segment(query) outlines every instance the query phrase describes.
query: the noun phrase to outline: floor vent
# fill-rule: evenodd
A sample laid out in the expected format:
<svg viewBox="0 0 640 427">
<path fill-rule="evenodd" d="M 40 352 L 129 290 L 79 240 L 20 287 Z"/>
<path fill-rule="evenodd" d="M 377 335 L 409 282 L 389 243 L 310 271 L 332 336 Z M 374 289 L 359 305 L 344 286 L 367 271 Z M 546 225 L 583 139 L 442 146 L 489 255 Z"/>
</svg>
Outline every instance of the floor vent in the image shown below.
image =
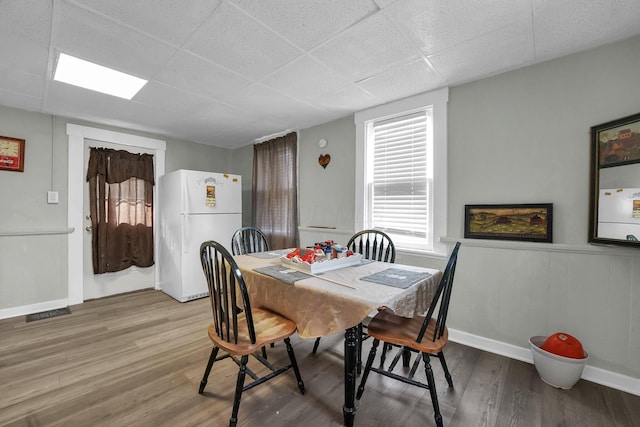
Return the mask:
<svg viewBox="0 0 640 427">
<path fill-rule="evenodd" d="M 65 308 L 55 309 L 42 312 L 38 313 L 30 314 L 26 316 L 26 322 L 29 322 L 44 319 L 60 316 L 62 315 L 71 314 L 70 308 L 66 307 Z"/>
</svg>

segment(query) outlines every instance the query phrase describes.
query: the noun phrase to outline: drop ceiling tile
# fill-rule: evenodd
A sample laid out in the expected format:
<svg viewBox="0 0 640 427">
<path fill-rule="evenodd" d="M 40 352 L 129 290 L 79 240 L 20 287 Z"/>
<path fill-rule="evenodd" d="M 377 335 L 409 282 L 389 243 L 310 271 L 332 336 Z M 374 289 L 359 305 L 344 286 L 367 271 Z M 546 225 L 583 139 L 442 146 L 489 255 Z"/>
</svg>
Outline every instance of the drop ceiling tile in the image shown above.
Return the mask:
<svg viewBox="0 0 640 427">
<path fill-rule="evenodd" d="M 15 38 L 22 38 L 41 43 L 48 44 L 51 31 L 52 2 L 39 0 L 2 0 L 0 3 L 0 38 L 11 36 Z"/>
<path fill-rule="evenodd" d="M 237 91 L 241 90 L 249 86 L 251 82 L 247 79 L 236 74 L 228 70 L 187 52 L 179 51 L 162 69 L 155 77 L 156 81 L 178 88 L 223 100 L 233 99 Z"/>
<path fill-rule="evenodd" d="M 398 0 L 375 0 L 375 3 L 382 9 L 387 7 L 397 1 L 400 1 Z"/>
<path fill-rule="evenodd" d="M 532 32 L 517 25 L 497 30 L 428 57 L 434 69 L 447 81 L 448 85 L 455 85 L 463 83 L 532 64 L 535 59 Z"/>
<path fill-rule="evenodd" d="M 53 112 L 57 115 L 81 119 L 116 126 L 121 126 L 139 130 L 144 128 L 144 119 L 139 118 L 142 111 L 147 111 L 149 107 L 142 108 L 136 104 L 118 97 L 107 95 L 52 80 L 49 85 L 49 89 L 42 108 L 44 112 Z"/>
<path fill-rule="evenodd" d="M 102 94 L 78 87 L 72 86 L 68 84 L 52 80 L 49 85 L 47 95 L 43 106 L 46 111 L 54 111 L 60 107 L 64 107 L 63 111 L 60 115 L 66 114 L 70 117 L 75 117 L 76 110 L 80 111 L 85 106 L 89 106 L 92 110 L 95 106 L 102 105 L 105 100 L 109 103 L 109 99 L 114 97 L 108 95 Z"/>
<path fill-rule="evenodd" d="M 185 49 L 250 79 L 256 80 L 268 74 L 302 54 L 302 51 L 231 4 L 226 2 L 221 5 L 185 45 Z"/>
<path fill-rule="evenodd" d="M 75 0 L 75 2 L 102 14 L 110 19 L 121 22 L 141 32 L 145 33 L 176 46 L 182 45 L 187 39 L 212 12 L 220 4 L 221 0 L 191 0 L 186 4 L 182 2 L 173 0 L 111 0 L 107 1 L 101 0 Z"/>
<path fill-rule="evenodd" d="M 191 92 L 187 92 L 153 81 L 147 83 L 132 100 L 132 102 L 146 106 L 176 113 L 183 115 L 186 114 L 196 114 L 205 106 L 212 101 Z"/>
<path fill-rule="evenodd" d="M 338 0 L 304 1 L 298 2 L 293 6 L 291 0 L 230 0 L 237 6 L 296 45 L 306 51 L 329 39 L 345 29 L 379 10 L 375 3 L 371 0 Z"/>
<path fill-rule="evenodd" d="M 606 0 L 532 0 L 535 34 L 536 52 L 538 60 L 545 60 L 608 43 L 635 35 L 640 27 L 640 4 L 637 0 L 612 3 Z M 602 29 L 606 29 L 606 36 L 603 35 Z"/>
<path fill-rule="evenodd" d="M 175 133 L 173 127 L 178 119 L 176 113 L 162 109 L 158 109 L 144 105 L 132 103 L 125 111 L 130 118 L 132 114 L 139 119 L 132 123 L 128 117 L 124 117 L 120 115 L 115 116 L 113 123 L 117 120 L 120 126 L 141 131 L 153 133 L 159 135 L 171 135 Z M 128 123 L 125 127 L 124 123 Z"/>
<path fill-rule="evenodd" d="M 236 98 L 232 101 L 232 105 L 244 110 L 250 111 L 261 114 L 265 117 L 270 118 L 287 119 L 292 116 L 300 117 L 302 115 L 318 115 L 322 113 L 322 109 L 313 106 L 304 102 L 297 100 L 258 83 L 254 84 L 243 90 L 238 92 Z"/>
<path fill-rule="evenodd" d="M 6 67 L 15 69 L 23 72 L 40 75 L 44 79 L 47 74 L 47 69 L 49 54 L 48 44 L 37 42 L 30 39 L 22 38 L 11 35 L 0 35 L 0 54 L 2 59 L 0 63 L 0 67 Z"/>
<path fill-rule="evenodd" d="M 339 89 L 348 85 L 349 81 L 344 77 L 313 57 L 304 55 L 272 73 L 261 81 L 263 84 L 297 99 L 309 101 L 322 95 Z"/>
<path fill-rule="evenodd" d="M 489 2 L 481 1 L 457 0 L 405 0 L 395 2 L 384 9 L 384 13 L 406 33 L 427 55 L 439 52 L 505 26 L 514 24 L 525 25 L 531 22 L 530 0 L 494 0 Z"/>
<path fill-rule="evenodd" d="M 438 75 L 424 59 L 420 59 L 410 63 L 399 65 L 358 83 L 358 85 L 368 92 L 387 102 L 399 99 L 445 86 L 446 82 Z"/>
<path fill-rule="evenodd" d="M 154 75 L 157 71 L 174 53 L 175 49 L 163 43 L 75 6 L 62 2 L 60 21 L 53 44 L 56 50 L 105 66 L 143 78 L 148 78 Z"/>
<path fill-rule="evenodd" d="M 263 128 L 264 123 L 260 121 L 249 121 L 233 122 L 221 120 L 212 123 L 210 116 L 190 116 L 176 124 L 175 128 L 181 133 L 189 136 L 189 140 L 200 143 L 205 144 L 228 148 L 235 148 L 249 144 L 255 139 L 261 136 L 260 129 L 273 129 L 272 125 Z M 277 132 L 277 130 L 270 132 L 273 133 Z"/>
<path fill-rule="evenodd" d="M 250 122 L 256 121 L 260 119 L 260 115 L 256 113 L 215 101 L 211 101 L 200 109 L 194 116 L 195 119 L 201 119 L 207 121 L 212 127 L 227 127 L 225 126 L 241 127 Z"/>
<path fill-rule="evenodd" d="M 0 67 L 0 90 L 4 90 L 10 92 L 20 93 L 26 96 L 40 99 L 44 90 L 45 81 L 43 77 L 35 74 L 21 72 L 17 69 L 12 67 L 8 68 L 4 68 Z"/>
<path fill-rule="evenodd" d="M 325 109 L 342 115 L 366 109 L 379 104 L 383 103 L 382 99 L 378 98 L 355 85 L 351 85 L 335 92 L 330 93 L 316 99 L 315 103 Z"/>
<path fill-rule="evenodd" d="M 377 14 L 348 29 L 319 47 L 309 52 L 335 70 L 345 75 L 352 83 L 364 78 L 372 76 L 396 63 L 406 62 L 419 58 L 419 51 L 396 28 L 383 14 Z"/>
<path fill-rule="evenodd" d="M 253 144 L 254 141 L 259 138 L 261 134 L 251 129 L 245 128 L 240 129 L 236 129 L 232 131 L 223 133 L 222 132 L 216 135 L 215 140 L 215 145 L 220 147 L 233 149 Z"/>
<path fill-rule="evenodd" d="M 40 112 L 41 110 L 42 99 L 39 97 L 31 97 L 22 93 L 19 93 L 11 91 L 6 91 L 0 88 L 0 105 L 7 106 L 28 111 L 36 112 Z"/>
</svg>

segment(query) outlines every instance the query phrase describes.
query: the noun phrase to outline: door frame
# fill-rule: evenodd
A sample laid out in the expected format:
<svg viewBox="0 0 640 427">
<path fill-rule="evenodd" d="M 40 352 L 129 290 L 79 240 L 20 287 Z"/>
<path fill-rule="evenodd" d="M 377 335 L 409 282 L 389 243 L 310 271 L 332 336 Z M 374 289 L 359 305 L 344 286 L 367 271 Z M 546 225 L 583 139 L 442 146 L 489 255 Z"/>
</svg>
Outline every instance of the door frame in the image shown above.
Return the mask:
<svg viewBox="0 0 640 427">
<path fill-rule="evenodd" d="M 165 174 L 165 161 L 166 141 L 135 135 L 67 123 L 68 145 L 68 227 L 73 231 L 68 234 L 68 305 L 84 303 L 83 274 L 83 243 L 85 202 L 83 188 L 86 177 L 84 177 L 84 149 L 85 139 L 101 141 L 128 146 L 140 147 L 155 151 L 155 177 L 156 187 L 160 177 Z M 159 289 L 159 267 L 158 262 L 159 233 L 154 220 L 154 257 L 156 261 L 154 264 L 155 288 Z M 154 219 L 157 219 L 157 196 L 154 205 Z M 157 191 L 153 192 L 157 195 Z"/>
</svg>

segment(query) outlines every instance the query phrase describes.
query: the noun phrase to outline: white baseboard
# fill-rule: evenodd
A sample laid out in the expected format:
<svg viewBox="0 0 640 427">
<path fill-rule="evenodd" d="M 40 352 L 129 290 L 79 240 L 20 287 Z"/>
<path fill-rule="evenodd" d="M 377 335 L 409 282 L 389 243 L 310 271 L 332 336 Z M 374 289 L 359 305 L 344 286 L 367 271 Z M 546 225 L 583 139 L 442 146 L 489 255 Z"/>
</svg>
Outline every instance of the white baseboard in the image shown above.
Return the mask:
<svg viewBox="0 0 640 427">
<path fill-rule="evenodd" d="M 533 364 L 531 352 L 530 348 L 524 348 L 483 337 L 452 329 L 449 329 L 449 340 L 457 343 L 514 359 Z M 584 370 L 581 378 L 596 383 L 636 395 L 640 396 L 640 379 L 620 374 L 614 372 L 591 366 L 587 364 Z"/>
<path fill-rule="evenodd" d="M 10 308 L 0 309 L 0 319 L 3 319 L 25 315 L 61 308 L 68 307 L 68 299 L 61 299 L 59 300 L 48 301 L 44 302 L 30 305 L 15 307 Z"/>
</svg>

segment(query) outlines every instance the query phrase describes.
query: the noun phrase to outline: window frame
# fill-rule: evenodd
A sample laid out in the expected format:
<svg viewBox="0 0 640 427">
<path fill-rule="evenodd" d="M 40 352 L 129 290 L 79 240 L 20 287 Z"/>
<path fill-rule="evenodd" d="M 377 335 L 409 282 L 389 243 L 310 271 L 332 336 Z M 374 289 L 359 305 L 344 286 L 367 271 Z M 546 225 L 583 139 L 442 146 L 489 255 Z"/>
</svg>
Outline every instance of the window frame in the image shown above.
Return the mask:
<svg viewBox="0 0 640 427">
<path fill-rule="evenodd" d="M 368 157 L 366 143 L 366 127 L 368 122 L 398 115 L 429 106 L 432 110 L 433 142 L 433 209 L 430 216 L 432 220 L 429 247 L 423 250 L 406 248 L 401 246 L 397 247 L 398 251 L 416 254 L 444 256 L 447 252 L 447 245 L 440 242 L 440 238 L 446 236 L 447 223 L 447 117 L 448 88 L 439 89 L 368 109 L 354 114 L 356 130 L 355 211 L 355 230 L 361 230 L 367 227 L 365 219 L 368 193 L 366 161 Z"/>
</svg>

